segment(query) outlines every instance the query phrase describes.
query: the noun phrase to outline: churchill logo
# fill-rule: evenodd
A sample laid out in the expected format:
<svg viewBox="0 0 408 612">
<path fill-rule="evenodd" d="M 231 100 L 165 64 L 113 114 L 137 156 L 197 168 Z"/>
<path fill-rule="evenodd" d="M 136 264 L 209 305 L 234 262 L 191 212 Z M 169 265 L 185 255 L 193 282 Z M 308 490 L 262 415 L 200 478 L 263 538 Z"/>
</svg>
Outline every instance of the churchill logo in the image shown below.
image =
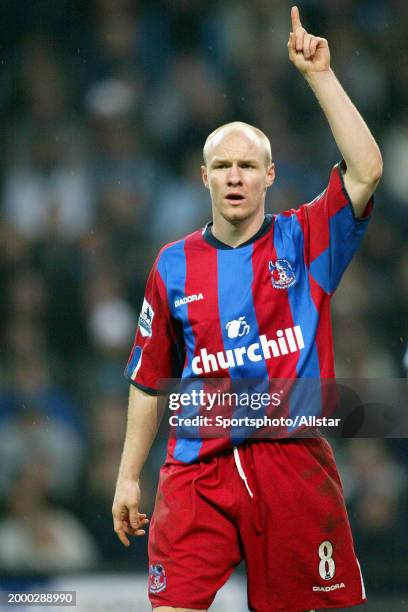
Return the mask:
<svg viewBox="0 0 408 612">
<path fill-rule="evenodd" d="M 226 327 L 227 333 L 229 338 L 236 338 L 248 334 L 250 330 L 250 325 L 245 321 L 245 316 L 242 316 L 237 319 L 228 322 L 225 327 Z"/>
<path fill-rule="evenodd" d="M 175 300 L 174 305 L 176 308 L 182 305 L 195 301 L 204 300 L 203 295 L 204 294 L 200 293 L 199 294 L 195 294 L 191 295 L 181 298 Z"/>
<path fill-rule="evenodd" d="M 249 366 L 251 362 L 257 362 L 279 357 L 302 350 L 305 346 L 301 328 L 300 326 L 283 329 L 278 329 L 275 333 L 276 338 L 270 339 L 265 335 L 261 335 L 258 342 L 254 342 L 248 346 L 242 346 L 215 353 L 208 353 L 206 348 L 202 348 L 199 354 L 193 358 L 191 366 L 194 374 L 199 375 L 233 367 Z"/>
</svg>

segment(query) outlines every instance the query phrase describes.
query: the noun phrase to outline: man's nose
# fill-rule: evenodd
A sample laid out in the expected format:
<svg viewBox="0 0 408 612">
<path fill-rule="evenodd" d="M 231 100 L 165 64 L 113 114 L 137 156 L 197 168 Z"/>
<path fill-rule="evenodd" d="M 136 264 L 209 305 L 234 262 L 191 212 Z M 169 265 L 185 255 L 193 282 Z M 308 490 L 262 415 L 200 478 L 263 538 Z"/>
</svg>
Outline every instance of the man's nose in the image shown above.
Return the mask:
<svg viewBox="0 0 408 612">
<path fill-rule="evenodd" d="M 242 179 L 239 167 L 236 165 L 232 165 L 228 174 L 227 181 L 228 179 L 228 184 L 229 186 L 238 185 L 242 185 Z"/>
</svg>

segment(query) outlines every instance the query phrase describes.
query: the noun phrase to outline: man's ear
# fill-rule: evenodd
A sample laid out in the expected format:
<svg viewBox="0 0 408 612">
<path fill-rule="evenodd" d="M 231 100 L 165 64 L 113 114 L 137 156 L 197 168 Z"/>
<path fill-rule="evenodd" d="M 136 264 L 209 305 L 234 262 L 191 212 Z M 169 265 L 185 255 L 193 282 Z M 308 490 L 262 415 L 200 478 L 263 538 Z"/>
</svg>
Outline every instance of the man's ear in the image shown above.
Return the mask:
<svg viewBox="0 0 408 612">
<path fill-rule="evenodd" d="M 204 165 L 202 165 L 201 168 L 201 173 L 204 186 L 208 189 L 209 187 L 208 180 L 208 176 L 207 167 Z"/>
<path fill-rule="evenodd" d="M 272 161 L 267 170 L 266 188 L 270 187 L 274 182 L 275 178 L 275 165 Z"/>
</svg>

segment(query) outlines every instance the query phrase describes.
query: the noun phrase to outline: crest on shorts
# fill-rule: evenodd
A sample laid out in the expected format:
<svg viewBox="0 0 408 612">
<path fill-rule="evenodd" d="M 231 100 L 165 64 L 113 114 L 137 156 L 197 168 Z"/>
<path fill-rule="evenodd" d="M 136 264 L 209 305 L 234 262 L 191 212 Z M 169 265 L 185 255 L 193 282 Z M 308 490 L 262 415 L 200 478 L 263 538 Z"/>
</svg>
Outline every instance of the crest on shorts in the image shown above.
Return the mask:
<svg viewBox="0 0 408 612">
<path fill-rule="evenodd" d="M 154 594 L 159 593 L 165 590 L 167 585 L 167 579 L 165 570 L 162 564 L 157 563 L 149 565 L 149 592 Z"/>
<path fill-rule="evenodd" d="M 140 313 L 138 325 L 142 336 L 147 337 L 152 335 L 152 323 L 154 315 L 155 314 L 152 307 L 146 299 L 144 299 L 141 311 Z"/>
<path fill-rule="evenodd" d="M 273 287 L 277 289 L 287 289 L 296 283 L 296 279 L 294 271 L 290 263 L 285 259 L 277 259 L 275 264 L 271 261 L 269 261 L 269 270 L 271 274 L 271 279 Z"/>
</svg>

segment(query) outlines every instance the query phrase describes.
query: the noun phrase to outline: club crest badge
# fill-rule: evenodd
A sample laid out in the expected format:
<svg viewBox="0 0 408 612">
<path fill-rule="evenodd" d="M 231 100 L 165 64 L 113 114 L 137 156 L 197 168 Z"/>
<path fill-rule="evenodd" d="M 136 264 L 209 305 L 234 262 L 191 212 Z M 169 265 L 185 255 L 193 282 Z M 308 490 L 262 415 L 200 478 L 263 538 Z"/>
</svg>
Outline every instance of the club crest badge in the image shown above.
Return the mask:
<svg viewBox="0 0 408 612">
<path fill-rule="evenodd" d="M 162 564 L 158 563 L 154 564 L 151 564 L 149 568 L 149 592 L 156 594 L 161 592 L 166 589 L 167 583 L 167 579 L 166 575 L 165 570 Z"/>
<path fill-rule="evenodd" d="M 287 289 L 296 283 L 296 279 L 294 271 L 292 267 L 289 262 L 285 259 L 277 259 L 275 264 L 271 261 L 269 261 L 269 270 L 271 274 L 271 279 L 273 287 L 277 289 Z"/>
<path fill-rule="evenodd" d="M 155 314 L 151 306 L 148 301 L 144 299 L 141 311 L 140 313 L 138 325 L 142 336 L 147 337 L 152 335 L 152 323 L 154 315 Z"/>
</svg>

